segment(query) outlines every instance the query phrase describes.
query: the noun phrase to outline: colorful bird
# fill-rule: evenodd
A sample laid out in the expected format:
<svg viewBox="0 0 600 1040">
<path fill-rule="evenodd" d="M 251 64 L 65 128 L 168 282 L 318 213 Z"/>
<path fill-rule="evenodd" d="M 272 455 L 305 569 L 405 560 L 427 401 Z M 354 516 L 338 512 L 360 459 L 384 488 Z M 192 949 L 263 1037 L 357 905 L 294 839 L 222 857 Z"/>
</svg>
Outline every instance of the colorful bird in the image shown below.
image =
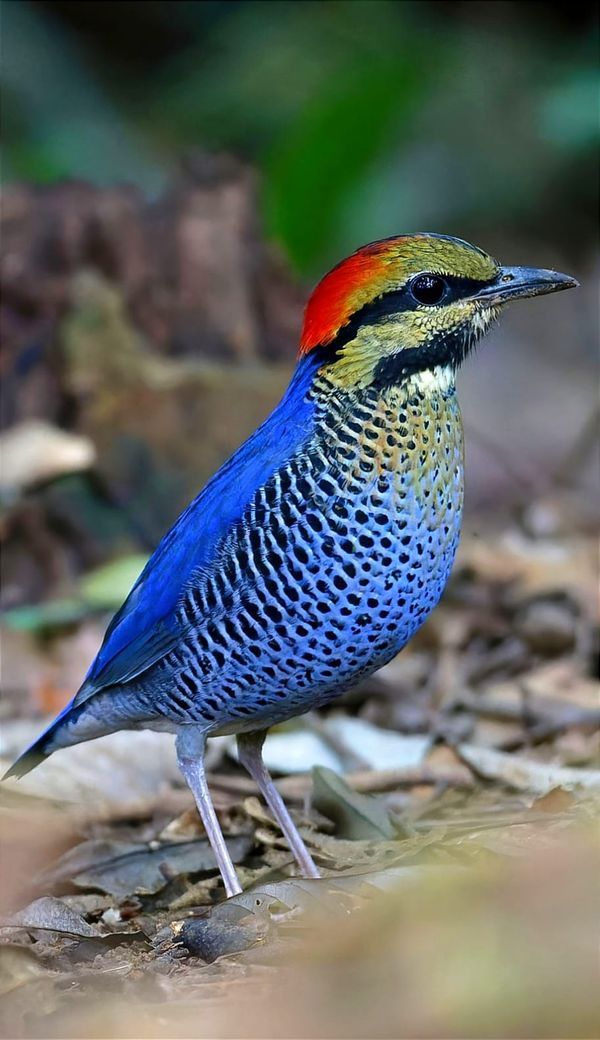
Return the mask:
<svg viewBox="0 0 600 1040">
<path fill-rule="evenodd" d="M 175 732 L 179 766 L 194 796 L 229 896 L 242 891 L 209 795 L 202 762 L 208 736 L 236 733 L 240 760 L 255 780 L 304 874 L 317 878 L 318 871 L 264 765 L 261 750 L 268 727 L 326 703 L 395 657 L 435 607 L 447 582 L 458 543 L 463 495 L 463 436 L 455 388 L 456 370 L 508 301 L 574 287 L 576 280 L 550 270 L 501 266 L 487 254 L 461 240 L 434 234 L 414 234 L 384 239 L 361 248 L 324 276 L 307 305 L 298 363 L 286 394 L 268 419 L 222 467 L 164 537 L 111 624 L 79 693 L 6 775 L 22 775 L 54 751 L 121 729 L 150 728 Z"/>
</svg>

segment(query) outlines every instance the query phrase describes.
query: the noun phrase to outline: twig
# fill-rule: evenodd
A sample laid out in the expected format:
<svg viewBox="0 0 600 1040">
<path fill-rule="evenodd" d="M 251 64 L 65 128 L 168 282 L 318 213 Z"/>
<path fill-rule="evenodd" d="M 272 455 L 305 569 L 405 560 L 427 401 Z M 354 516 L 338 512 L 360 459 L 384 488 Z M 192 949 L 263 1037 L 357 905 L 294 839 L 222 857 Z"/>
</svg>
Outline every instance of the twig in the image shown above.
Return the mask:
<svg viewBox="0 0 600 1040">
<path fill-rule="evenodd" d="M 434 768 L 425 765 L 415 768 L 376 770 L 362 770 L 345 774 L 343 779 L 359 793 L 372 793 L 419 785 L 445 785 L 463 788 L 473 787 L 473 779 L 468 769 L 458 767 L 446 769 Z M 301 802 L 312 787 L 312 778 L 309 773 L 279 779 L 276 786 L 280 792 L 287 800 Z M 209 774 L 208 780 L 211 787 L 242 795 L 256 794 L 257 789 L 252 780 L 240 776 Z"/>
</svg>

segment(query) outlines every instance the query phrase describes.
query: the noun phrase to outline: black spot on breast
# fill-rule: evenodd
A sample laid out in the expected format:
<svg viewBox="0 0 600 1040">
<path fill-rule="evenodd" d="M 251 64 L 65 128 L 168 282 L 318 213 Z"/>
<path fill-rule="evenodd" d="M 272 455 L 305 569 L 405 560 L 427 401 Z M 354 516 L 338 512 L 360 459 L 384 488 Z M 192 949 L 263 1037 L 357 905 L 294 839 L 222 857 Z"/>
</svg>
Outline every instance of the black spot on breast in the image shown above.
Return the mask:
<svg viewBox="0 0 600 1040">
<path fill-rule="evenodd" d="M 188 673 L 182 672 L 179 677 L 181 682 L 188 690 L 190 694 L 194 695 L 197 691 L 197 684 L 191 677 Z"/>
</svg>

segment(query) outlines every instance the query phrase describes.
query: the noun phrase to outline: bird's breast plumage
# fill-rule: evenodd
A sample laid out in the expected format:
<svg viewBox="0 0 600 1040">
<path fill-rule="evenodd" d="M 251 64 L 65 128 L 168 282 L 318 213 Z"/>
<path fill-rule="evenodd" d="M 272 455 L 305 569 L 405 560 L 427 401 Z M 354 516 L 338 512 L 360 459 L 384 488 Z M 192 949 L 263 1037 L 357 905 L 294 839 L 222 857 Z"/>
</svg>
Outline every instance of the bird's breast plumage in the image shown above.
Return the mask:
<svg viewBox="0 0 600 1040">
<path fill-rule="evenodd" d="M 210 732 L 225 732 L 264 726 L 318 706 L 394 657 L 436 605 L 448 578 L 458 540 L 462 502 L 462 429 L 454 392 L 370 388 L 353 395 L 335 395 L 316 385 L 317 419 L 311 439 L 257 491 L 242 518 L 222 540 L 211 566 L 194 573 L 178 606 L 183 638 L 145 679 L 143 697 L 158 713 L 175 722 L 195 721 Z"/>
</svg>

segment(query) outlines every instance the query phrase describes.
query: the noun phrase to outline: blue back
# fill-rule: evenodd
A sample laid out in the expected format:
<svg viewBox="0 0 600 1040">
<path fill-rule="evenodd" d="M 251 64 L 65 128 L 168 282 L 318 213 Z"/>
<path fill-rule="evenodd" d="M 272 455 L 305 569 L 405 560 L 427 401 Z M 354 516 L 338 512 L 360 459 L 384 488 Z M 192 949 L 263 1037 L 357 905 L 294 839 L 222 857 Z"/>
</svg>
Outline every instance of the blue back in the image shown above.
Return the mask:
<svg viewBox="0 0 600 1040">
<path fill-rule="evenodd" d="M 178 642 L 181 635 L 181 622 L 176 613 L 176 607 L 192 575 L 209 562 L 216 547 L 233 523 L 239 520 L 256 490 L 310 437 L 313 427 L 315 405 L 306 397 L 314 376 L 315 362 L 310 356 L 300 362 L 282 400 L 270 416 L 222 467 L 181 515 L 159 544 L 122 607 L 112 620 L 101 648 L 72 704 L 78 705 L 102 688 L 129 681 L 146 670 Z"/>
</svg>

